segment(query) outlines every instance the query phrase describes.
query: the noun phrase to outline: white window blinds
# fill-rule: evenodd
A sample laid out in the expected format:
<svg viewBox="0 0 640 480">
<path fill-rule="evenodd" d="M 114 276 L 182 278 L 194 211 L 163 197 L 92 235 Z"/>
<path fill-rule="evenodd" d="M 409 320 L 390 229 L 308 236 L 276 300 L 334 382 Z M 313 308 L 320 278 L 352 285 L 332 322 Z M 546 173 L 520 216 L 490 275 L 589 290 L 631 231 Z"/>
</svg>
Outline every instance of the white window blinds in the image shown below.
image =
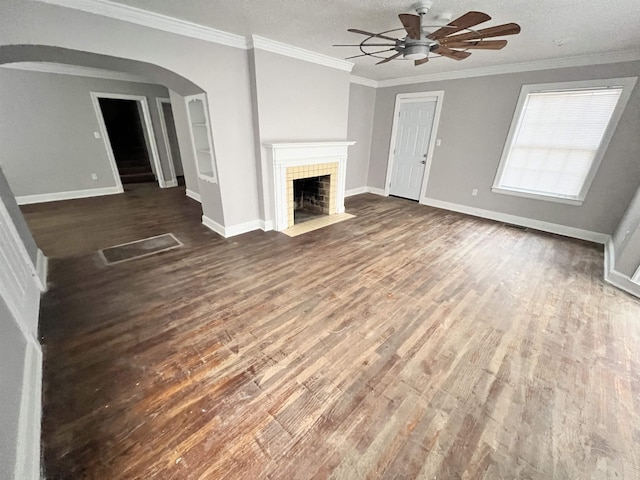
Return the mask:
<svg viewBox="0 0 640 480">
<path fill-rule="evenodd" d="M 572 199 L 579 197 L 591 170 L 608 125 L 622 92 L 622 87 L 528 93 L 507 154 L 503 161 L 502 172 L 496 187 L 514 191 Z"/>
</svg>

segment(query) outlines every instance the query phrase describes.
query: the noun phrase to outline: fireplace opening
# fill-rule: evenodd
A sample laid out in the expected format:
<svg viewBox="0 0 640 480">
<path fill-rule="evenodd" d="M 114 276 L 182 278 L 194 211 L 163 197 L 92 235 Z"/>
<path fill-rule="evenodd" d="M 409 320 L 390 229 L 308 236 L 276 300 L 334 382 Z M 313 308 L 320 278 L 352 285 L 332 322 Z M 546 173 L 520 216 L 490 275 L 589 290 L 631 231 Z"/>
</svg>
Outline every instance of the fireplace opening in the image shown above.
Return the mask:
<svg viewBox="0 0 640 480">
<path fill-rule="evenodd" d="M 293 180 L 294 188 L 294 224 L 298 224 L 330 213 L 329 204 L 331 175 L 324 175 Z"/>
</svg>

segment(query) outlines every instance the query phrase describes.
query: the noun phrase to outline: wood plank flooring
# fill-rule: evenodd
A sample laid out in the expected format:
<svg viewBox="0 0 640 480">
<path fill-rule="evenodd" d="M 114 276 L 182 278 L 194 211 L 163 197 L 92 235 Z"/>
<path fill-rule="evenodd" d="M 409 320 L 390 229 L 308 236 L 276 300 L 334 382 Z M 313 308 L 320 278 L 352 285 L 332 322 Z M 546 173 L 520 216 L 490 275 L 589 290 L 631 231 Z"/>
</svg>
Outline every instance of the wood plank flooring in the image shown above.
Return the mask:
<svg viewBox="0 0 640 480">
<path fill-rule="evenodd" d="M 362 195 L 347 199 L 347 211 L 357 217 L 292 239 L 276 232 L 255 232 L 225 240 L 199 224 L 199 205 L 184 197 L 183 189 L 139 189 L 127 195 L 26 207 L 28 221 L 43 251 L 62 258 L 51 260 L 50 289 L 43 299 L 41 329 L 45 358 L 43 438 L 44 463 L 47 479 L 555 479 L 640 479 L 640 301 L 602 282 L 603 254 L 600 246 L 435 209 L 399 199 Z M 171 231 L 184 247 L 113 266 L 105 266 L 94 250 Z"/>
</svg>

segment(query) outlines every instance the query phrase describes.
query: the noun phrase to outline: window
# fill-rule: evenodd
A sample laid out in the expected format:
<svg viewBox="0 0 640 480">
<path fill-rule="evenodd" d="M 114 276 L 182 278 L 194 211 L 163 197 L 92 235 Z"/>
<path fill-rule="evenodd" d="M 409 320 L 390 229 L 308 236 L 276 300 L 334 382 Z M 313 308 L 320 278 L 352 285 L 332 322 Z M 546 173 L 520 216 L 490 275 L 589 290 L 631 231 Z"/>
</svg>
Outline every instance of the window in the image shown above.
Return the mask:
<svg viewBox="0 0 640 480">
<path fill-rule="evenodd" d="M 580 205 L 584 199 L 637 78 L 625 78 L 560 84 L 525 85 L 522 89 L 493 188 L 494 192 Z"/>
</svg>

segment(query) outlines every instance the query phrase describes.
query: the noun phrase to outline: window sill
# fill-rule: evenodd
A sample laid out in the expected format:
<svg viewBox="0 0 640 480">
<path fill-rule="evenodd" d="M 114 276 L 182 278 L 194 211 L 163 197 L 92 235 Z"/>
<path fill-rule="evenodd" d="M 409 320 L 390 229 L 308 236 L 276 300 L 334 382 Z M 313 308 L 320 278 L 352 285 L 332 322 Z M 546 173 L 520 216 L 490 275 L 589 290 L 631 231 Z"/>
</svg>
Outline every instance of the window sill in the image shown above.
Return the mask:
<svg viewBox="0 0 640 480">
<path fill-rule="evenodd" d="M 584 199 L 575 199 L 541 194 L 531 193 L 516 190 L 512 190 L 501 187 L 496 187 L 492 187 L 492 192 L 500 194 L 515 196 L 532 199 L 565 204 L 576 206 L 582 206 Z"/>
</svg>

